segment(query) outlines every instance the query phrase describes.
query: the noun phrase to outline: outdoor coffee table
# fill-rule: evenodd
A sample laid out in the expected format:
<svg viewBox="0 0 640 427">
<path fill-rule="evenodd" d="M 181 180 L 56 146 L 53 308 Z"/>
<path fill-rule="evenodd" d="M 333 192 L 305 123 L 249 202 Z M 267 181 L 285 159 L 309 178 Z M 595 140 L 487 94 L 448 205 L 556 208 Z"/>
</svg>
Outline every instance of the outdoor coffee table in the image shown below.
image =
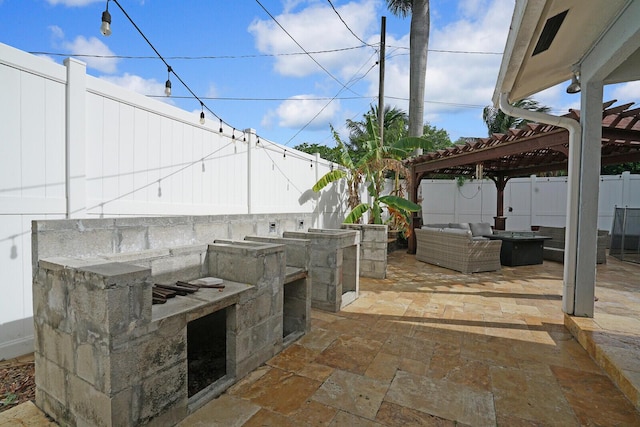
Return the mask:
<svg viewBox="0 0 640 427">
<path fill-rule="evenodd" d="M 489 239 L 502 241 L 500 256 L 500 261 L 502 265 L 511 266 L 517 266 L 543 264 L 543 254 L 544 240 L 551 240 L 551 237 L 538 235 L 531 232 L 520 232 L 514 231 L 512 232 L 500 232 L 490 235 L 483 236 Z"/>
</svg>

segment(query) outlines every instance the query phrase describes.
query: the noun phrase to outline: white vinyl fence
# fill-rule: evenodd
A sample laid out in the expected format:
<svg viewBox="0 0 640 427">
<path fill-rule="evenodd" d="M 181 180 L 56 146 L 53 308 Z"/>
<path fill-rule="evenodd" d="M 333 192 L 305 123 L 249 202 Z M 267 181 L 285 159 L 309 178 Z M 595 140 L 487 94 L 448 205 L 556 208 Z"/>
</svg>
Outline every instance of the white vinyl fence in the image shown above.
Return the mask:
<svg viewBox="0 0 640 427">
<path fill-rule="evenodd" d="M 345 213 L 339 186 L 324 191 L 320 197 L 309 189 L 332 166 L 323 159 L 260 138 L 252 129 L 234 129 L 225 124 L 221 134 L 219 120 L 208 120 L 203 126 L 199 122 L 199 116 L 87 75 L 85 65 L 74 59 L 67 59 L 64 66 L 0 44 L 0 231 L 0 270 L 3 274 L 0 289 L 0 360 L 29 351 L 32 346 L 32 298 L 31 221 L 35 219 L 92 218 L 138 216 L 290 214 L 302 213 L 311 214 L 314 222 L 307 227 L 338 227 Z"/>
<path fill-rule="evenodd" d="M 423 180 L 421 186 L 423 223 L 474 222 L 488 222 L 493 224 L 496 213 L 497 190 L 493 182 L 487 179 L 466 181 L 460 186 L 456 180 Z M 504 193 L 504 213 L 507 230 L 529 230 L 532 225 L 565 226 L 566 215 L 567 177 L 538 177 L 533 175 L 527 178 L 513 178 L 508 181 Z M 610 176 L 601 176 L 599 194 L 598 229 L 611 231 L 615 207 L 640 207 L 640 175 L 634 175 L 627 172 L 620 175 Z"/>
</svg>

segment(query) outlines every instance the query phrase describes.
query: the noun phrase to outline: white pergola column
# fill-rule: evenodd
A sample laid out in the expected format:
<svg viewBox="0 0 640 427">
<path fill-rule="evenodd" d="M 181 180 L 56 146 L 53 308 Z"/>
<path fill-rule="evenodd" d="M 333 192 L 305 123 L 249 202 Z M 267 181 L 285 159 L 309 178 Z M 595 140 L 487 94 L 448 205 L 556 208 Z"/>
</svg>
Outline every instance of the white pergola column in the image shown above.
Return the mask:
<svg viewBox="0 0 640 427">
<path fill-rule="evenodd" d="M 569 207 L 572 214 L 567 216 L 566 250 L 565 261 L 565 277 L 573 282 L 575 286 L 573 311 L 567 312 L 576 316 L 593 317 L 596 273 L 596 253 L 599 184 L 601 156 L 602 120 L 602 104 L 603 86 L 602 82 L 589 82 L 581 81 L 581 119 L 582 135 L 580 147 L 570 147 L 570 155 L 574 156 L 569 189 L 571 203 L 576 203 Z"/>
</svg>

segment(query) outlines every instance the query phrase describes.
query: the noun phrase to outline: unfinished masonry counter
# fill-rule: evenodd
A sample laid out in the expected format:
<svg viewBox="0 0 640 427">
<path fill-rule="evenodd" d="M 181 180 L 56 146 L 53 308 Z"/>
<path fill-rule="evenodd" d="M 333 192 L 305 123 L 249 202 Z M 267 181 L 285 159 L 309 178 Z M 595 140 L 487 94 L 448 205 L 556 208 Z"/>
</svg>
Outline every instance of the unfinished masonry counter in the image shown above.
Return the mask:
<svg viewBox="0 0 640 427">
<path fill-rule="evenodd" d="M 309 273 L 311 240 L 301 239 L 259 236 L 246 236 L 245 240 L 250 241 L 285 245 L 286 263 L 283 309 L 283 345 L 287 346 L 311 329 L 311 278 Z"/>
<path fill-rule="evenodd" d="M 113 255 L 89 259 L 61 258 L 40 259 L 34 279 L 34 313 L 36 332 L 36 403 L 61 424 L 99 426 L 175 425 L 189 413 L 282 350 L 283 337 L 283 285 L 285 274 L 284 246 L 254 242 L 240 245 L 218 243 Z M 201 289 L 190 295 L 173 298 L 161 305 L 152 305 L 152 284 L 177 278 L 186 281 L 213 275 L 224 280 L 224 289 Z M 210 384 L 191 384 L 210 374 L 207 365 L 221 365 Z M 201 356 L 222 352 L 221 358 L 200 360 Z"/>
<path fill-rule="evenodd" d="M 287 238 L 305 239 L 310 241 L 310 255 L 309 274 L 311 278 L 311 305 L 315 308 L 333 312 L 337 312 L 343 307 L 358 299 L 359 290 L 360 232 L 355 230 L 310 229 L 306 232 L 284 232 L 282 237 Z"/>
</svg>

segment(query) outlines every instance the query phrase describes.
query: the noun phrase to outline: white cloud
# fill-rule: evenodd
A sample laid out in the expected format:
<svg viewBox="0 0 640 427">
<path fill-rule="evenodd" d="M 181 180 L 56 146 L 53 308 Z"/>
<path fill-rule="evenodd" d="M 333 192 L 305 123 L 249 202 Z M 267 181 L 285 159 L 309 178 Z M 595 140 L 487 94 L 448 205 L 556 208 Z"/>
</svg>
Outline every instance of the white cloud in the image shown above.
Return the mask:
<svg viewBox="0 0 640 427">
<path fill-rule="evenodd" d="M 308 52 L 321 51 L 344 48 L 346 46 L 357 46 L 361 44 L 348 30 L 330 6 L 323 2 L 312 4 L 296 13 L 289 11 L 293 6 L 297 6 L 299 2 L 294 1 L 289 3 L 285 12 L 274 17 L 291 36 L 290 38 L 273 20 L 254 20 L 247 30 L 254 35 L 257 48 L 263 53 L 271 54 L 280 53 L 303 53 L 301 46 Z M 377 21 L 377 2 L 373 0 L 359 0 L 337 7 L 338 12 L 355 34 L 362 37 L 374 30 L 373 26 Z M 359 68 L 364 60 L 373 52 L 360 49 L 347 51 L 313 54 L 317 62 L 332 73 L 336 73 L 342 78 L 351 78 L 350 70 L 355 66 Z M 302 77 L 316 73 L 325 73 L 319 65 L 306 55 L 276 56 L 274 65 L 276 72 L 285 76 Z M 292 36 L 300 45 L 296 44 L 291 38 Z"/>
<path fill-rule="evenodd" d="M 262 125 L 269 127 L 276 121 L 278 126 L 297 129 L 301 128 L 308 124 L 307 129 L 326 129 L 340 108 L 340 101 L 329 102 L 326 100 L 312 100 L 306 98 L 314 98 L 314 95 L 299 95 L 290 98 L 289 100 L 283 102 L 276 110 L 272 110 L 263 118 Z"/>
<path fill-rule="evenodd" d="M 474 111 L 481 122 L 482 107 L 491 104 L 515 0 L 460 0 L 455 18 L 441 25 L 440 16 L 432 16 L 425 89 L 425 121 L 434 122 L 452 115 Z M 340 48 L 350 44 L 356 47 L 359 43 L 325 2 L 312 1 L 302 5 L 300 1 L 288 0 L 286 11 L 275 18 L 307 51 Z M 410 20 L 406 18 L 406 33 L 387 34 L 387 58 L 385 72 L 385 103 L 408 111 L 409 85 L 409 51 L 398 47 L 409 47 Z M 356 0 L 339 6 L 338 12 L 356 34 L 373 44 L 379 41 L 378 16 L 384 3 L 367 0 Z M 371 49 L 359 49 L 315 55 L 318 61 L 344 83 L 355 75 L 362 76 L 377 60 Z M 272 20 L 254 20 L 249 29 L 254 37 L 257 48 L 264 53 L 301 52 L 299 48 Z M 336 84 L 307 56 L 279 56 L 274 59 L 274 70 L 283 76 L 304 77 L 312 74 L 323 75 L 323 81 L 316 81 L 316 90 L 336 91 Z M 304 125 L 321 106 L 315 105 L 316 110 L 301 114 L 310 103 L 299 105 L 300 100 L 284 103 L 264 117 L 263 125 L 271 125 L 277 122 L 285 126 Z M 364 79 L 368 88 L 359 92 L 366 96 L 376 96 L 378 92 L 378 68 L 373 68 Z M 471 52 L 485 52 L 482 54 L 437 52 L 433 50 Z M 345 115 L 336 109 L 334 118 Z"/>
<path fill-rule="evenodd" d="M 121 76 L 103 76 L 99 78 L 138 93 L 145 95 L 161 96 L 161 98 L 156 98 L 162 101 L 168 102 L 170 98 L 164 98 L 164 83 L 153 79 L 145 79 L 139 76 L 126 73 Z"/>
<path fill-rule="evenodd" d="M 98 38 L 94 37 L 87 38 L 83 36 L 77 36 L 74 40 L 70 41 L 65 39 L 65 34 L 62 28 L 56 25 L 52 25 L 48 27 L 52 37 L 54 45 L 57 45 L 68 52 L 71 56 L 76 55 L 91 55 L 78 57 L 90 67 L 101 72 L 112 74 L 117 72 L 117 65 L 121 59 L 113 58 L 114 54 L 108 46 Z"/>
<path fill-rule="evenodd" d="M 612 98 L 617 99 L 623 103 L 629 102 L 640 99 L 640 81 L 635 81 L 616 85 L 612 91 Z"/>
<path fill-rule="evenodd" d="M 205 93 L 205 97 L 210 98 L 214 98 L 218 96 L 218 90 L 216 86 L 212 83 L 210 83 L 208 88 Z"/>
<path fill-rule="evenodd" d="M 55 25 L 52 25 L 47 28 L 50 30 L 51 34 L 54 39 L 63 40 L 64 38 L 64 31 L 59 26 Z"/>
<path fill-rule="evenodd" d="M 469 111 L 468 106 L 483 106 L 491 104 L 491 99 L 495 86 L 502 55 L 490 54 L 432 52 L 428 54 L 426 78 L 425 98 L 426 102 L 425 109 L 426 121 L 434 122 L 441 114 L 451 114 Z M 438 50 L 472 52 L 488 52 L 499 53 L 503 52 L 513 7 L 514 0 L 467 0 L 460 3 L 459 9 L 465 12 L 460 14 L 461 18 L 443 27 L 436 27 L 432 21 L 429 50 Z M 387 61 L 385 85 L 385 93 L 390 97 L 408 98 L 409 88 L 409 55 L 399 55 Z M 408 46 L 408 34 L 404 38 L 392 42 Z M 371 78 L 371 92 L 377 91 L 377 81 Z M 397 102 L 397 106 L 406 110 L 409 102 Z"/>
<path fill-rule="evenodd" d="M 78 36 L 72 41 L 63 41 L 61 46 L 72 54 L 95 55 L 95 57 L 89 56 L 84 56 L 80 58 L 87 63 L 87 66 L 105 73 L 111 74 L 116 72 L 119 58 L 106 58 L 103 56 L 113 56 L 114 54 L 109 47 L 96 37 L 85 38 L 84 36 Z"/>
</svg>

